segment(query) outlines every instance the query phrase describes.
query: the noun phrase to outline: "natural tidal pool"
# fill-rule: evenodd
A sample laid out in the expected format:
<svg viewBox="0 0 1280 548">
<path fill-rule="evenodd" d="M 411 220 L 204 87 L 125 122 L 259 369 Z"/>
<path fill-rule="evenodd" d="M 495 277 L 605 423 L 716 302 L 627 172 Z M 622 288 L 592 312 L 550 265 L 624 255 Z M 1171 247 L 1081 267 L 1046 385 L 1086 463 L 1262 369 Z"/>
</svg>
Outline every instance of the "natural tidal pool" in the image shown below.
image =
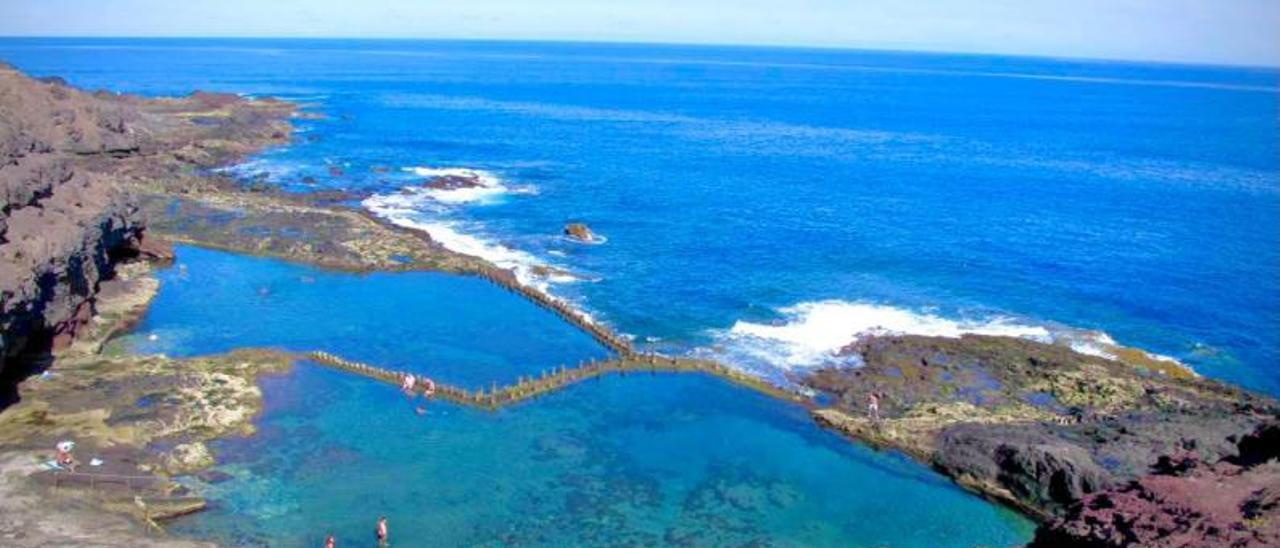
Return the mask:
<svg viewBox="0 0 1280 548">
<path fill-rule="evenodd" d="M 322 350 L 390 369 L 428 373 L 439 380 L 476 389 L 554 367 L 607 356 L 609 352 L 585 334 L 547 312 L 480 279 L 426 272 L 354 274 L 328 271 L 271 259 L 249 257 L 180 245 L 176 265 L 161 272 L 161 291 L 136 330 L 121 342 L 132 351 L 183 356 L 216 353 L 242 347 L 275 347 L 298 351 Z"/>
<path fill-rule="evenodd" d="M 738 545 L 755 542 L 773 545 L 1014 545 L 1030 539 L 1033 525 L 1020 515 L 966 493 L 927 468 L 898 455 L 873 452 L 817 427 L 801 408 L 699 375 L 636 375 L 598 379 L 516 407 L 488 413 L 433 402 L 424 416 L 396 388 L 304 362 L 287 374 L 263 379 L 265 404 L 256 435 L 213 443 L 225 478 L 215 482 L 188 480 L 211 500 L 211 510 L 169 524 L 172 531 L 233 545 L 316 546 L 331 532 L 346 546 L 370 544 L 375 519 L 388 516 L 395 546 L 527 544 L 536 545 Z M 191 355 L 251 346 L 324 349 L 369 362 L 415 368 L 442 379 L 480 385 L 524 372 L 527 364 L 546 366 L 605 354 L 593 341 L 538 308 L 477 280 L 434 274 L 354 275 L 182 246 L 177 266 L 162 272 L 162 289 L 146 319 L 125 342 L 136 350 Z"/>
</svg>

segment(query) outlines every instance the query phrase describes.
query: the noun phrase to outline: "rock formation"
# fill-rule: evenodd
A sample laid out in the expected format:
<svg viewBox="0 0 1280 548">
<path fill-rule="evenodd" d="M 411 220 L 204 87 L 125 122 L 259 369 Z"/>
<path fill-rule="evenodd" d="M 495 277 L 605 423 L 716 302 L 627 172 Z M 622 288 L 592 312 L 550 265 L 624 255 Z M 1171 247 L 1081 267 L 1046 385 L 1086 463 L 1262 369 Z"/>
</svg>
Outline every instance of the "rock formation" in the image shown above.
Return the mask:
<svg viewBox="0 0 1280 548">
<path fill-rule="evenodd" d="M 582 223 L 570 223 L 564 227 L 563 234 L 573 239 L 583 242 L 595 242 L 596 236 L 586 224 Z"/>
<path fill-rule="evenodd" d="M 424 186 L 431 189 L 447 191 L 483 187 L 484 185 L 478 176 L 474 174 L 447 174 L 433 177 L 426 181 Z"/>
<path fill-rule="evenodd" d="M 26 78 L 9 67 L 0 69 L 0 238 L 0 356 L 9 359 L 31 345 L 65 347 L 76 330 L 92 316 L 95 291 L 101 281 L 112 276 L 113 263 L 123 257 L 137 255 L 143 239 L 143 229 L 135 206 L 106 178 L 82 166 L 94 156 L 122 157 L 138 153 L 147 143 L 147 135 L 136 129 L 138 114 L 112 102 L 103 101 L 69 88 L 59 81 L 42 82 Z"/>
<path fill-rule="evenodd" d="M 0 354 L 3 372 L 21 354 L 36 355 L 65 346 L 92 316 L 99 284 L 112 277 L 117 262 L 138 258 L 165 258 L 173 252 L 149 236 L 132 189 L 154 186 L 176 192 L 190 192 L 194 184 L 191 172 L 226 164 L 271 143 L 286 141 L 290 130 L 286 119 L 295 107 L 272 100 L 247 101 L 235 95 L 197 92 L 186 98 L 150 99 L 104 92 L 89 93 L 70 87 L 61 78 L 31 79 L 6 64 L 0 67 Z"/>
<path fill-rule="evenodd" d="M 1131 545 L 1204 546 L 1269 546 L 1280 544 L 1280 463 L 1275 460 L 1280 447 L 1280 423 L 1272 422 L 1261 426 L 1238 444 L 1238 454 L 1210 465 L 1191 457 L 1180 459 L 1178 465 L 1084 497 L 1061 517 L 1041 527 L 1031 546 L 1127 546 Z"/>
<path fill-rule="evenodd" d="M 1067 347 L 1013 338 L 967 335 L 960 338 L 880 336 L 861 339 L 845 349 L 846 358 L 862 362 L 860 367 L 823 368 L 801 382 L 834 398 L 831 407 L 814 411 L 817 421 L 875 445 L 896 448 L 926 462 L 970 488 L 1048 521 L 1065 518 L 1054 531 L 1056 541 L 1074 535 L 1084 541 L 1118 538 L 1108 528 L 1099 533 L 1087 525 L 1121 512 L 1115 519 L 1133 525 L 1137 515 L 1184 515 L 1187 502 L 1172 496 L 1167 476 L 1194 469 L 1224 478 L 1228 468 L 1275 458 L 1280 446 L 1274 424 L 1280 407 L 1275 401 L 1162 364 L 1151 367 L 1076 353 Z M 871 394 L 879 394 L 880 421 L 867 418 L 867 403 Z M 1256 508 L 1266 508 L 1278 485 L 1257 496 Z M 1255 493 L 1243 488 L 1230 490 L 1239 505 Z M 1144 532 L 1132 537 L 1134 542 L 1160 538 L 1159 533 Z M 1240 483 L 1258 488 L 1275 474 Z M 1134 509 L 1129 515 L 1111 507 L 1121 500 Z M 1225 468 L 1209 472 L 1195 463 L 1219 463 Z M 1222 519 L 1235 523 L 1245 519 L 1238 512 Z M 1168 529 L 1155 523 L 1153 530 Z"/>
</svg>

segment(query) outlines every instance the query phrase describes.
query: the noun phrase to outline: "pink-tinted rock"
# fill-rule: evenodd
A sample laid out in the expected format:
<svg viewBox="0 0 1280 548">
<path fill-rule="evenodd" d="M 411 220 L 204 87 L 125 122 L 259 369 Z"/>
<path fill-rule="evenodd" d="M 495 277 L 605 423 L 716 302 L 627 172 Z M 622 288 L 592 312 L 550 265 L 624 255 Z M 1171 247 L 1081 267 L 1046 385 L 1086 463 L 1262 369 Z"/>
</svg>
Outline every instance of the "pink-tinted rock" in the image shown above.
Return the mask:
<svg viewBox="0 0 1280 548">
<path fill-rule="evenodd" d="M 1212 465 L 1189 466 L 1181 475 L 1153 474 L 1123 485 L 1088 495 L 1061 518 L 1044 525 L 1038 531 L 1032 546 L 1269 546 L 1280 544 L 1280 462 L 1273 458 L 1261 461 L 1249 453 L 1252 449 L 1243 441 L 1241 454 Z M 1276 422 L 1261 427 L 1255 435 L 1264 436 L 1277 429 Z M 1250 466 L 1239 466 L 1231 461 L 1252 462 Z"/>
</svg>

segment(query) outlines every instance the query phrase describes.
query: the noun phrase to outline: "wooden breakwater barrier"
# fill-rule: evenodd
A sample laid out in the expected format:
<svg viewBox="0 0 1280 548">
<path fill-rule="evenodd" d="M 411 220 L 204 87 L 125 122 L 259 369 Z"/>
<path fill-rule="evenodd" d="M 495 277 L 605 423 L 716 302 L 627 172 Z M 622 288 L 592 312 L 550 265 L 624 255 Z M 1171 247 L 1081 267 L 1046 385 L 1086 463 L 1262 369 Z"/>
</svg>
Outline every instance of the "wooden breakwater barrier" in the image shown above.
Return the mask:
<svg viewBox="0 0 1280 548">
<path fill-rule="evenodd" d="M 587 333 L 601 344 L 623 356 L 628 356 L 634 353 L 631 342 L 605 326 L 591 320 L 584 314 L 563 301 L 542 291 L 519 282 L 511 272 L 492 268 L 487 268 L 475 271 L 475 275 L 492 283 L 509 292 L 516 294 L 537 305 L 555 314 L 565 321 Z"/>
<path fill-rule="evenodd" d="M 623 358 L 585 362 L 576 367 L 561 367 L 543 371 L 536 375 L 520 376 L 515 383 L 504 385 L 493 384 L 489 389 L 471 390 L 439 382 L 435 383 L 435 397 L 460 405 L 491 410 L 524 402 L 586 380 L 613 374 L 620 375 L 646 373 L 689 373 L 706 374 L 775 398 L 798 404 L 807 404 L 811 402 L 808 396 L 773 384 L 759 378 L 713 361 L 667 357 L 654 354 L 632 354 Z M 321 350 L 305 354 L 307 358 L 317 363 L 401 387 L 407 372 L 395 371 L 347 359 Z M 425 389 L 425 383 L 421 373 L 413 373 L 415 377 L 414 391 Z"/>
</svg>

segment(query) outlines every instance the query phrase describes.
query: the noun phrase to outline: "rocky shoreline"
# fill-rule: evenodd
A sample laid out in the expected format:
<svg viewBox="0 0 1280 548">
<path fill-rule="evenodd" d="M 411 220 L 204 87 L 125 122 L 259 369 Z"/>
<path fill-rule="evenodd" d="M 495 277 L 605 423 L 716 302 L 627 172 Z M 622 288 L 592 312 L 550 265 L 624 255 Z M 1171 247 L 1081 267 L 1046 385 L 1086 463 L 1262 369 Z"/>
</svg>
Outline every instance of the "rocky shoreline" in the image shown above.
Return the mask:
<svg viewBox="0 0 1280 548">
<path fill-rule="evenodd" d="M 173 258 L 163 241 L 173 241 L 354 271 L 432 270 L 500 277 L 499 269 L 480 259 L 450 252 L 419 231 L 406 230 L 342 204 L 353 196 L 290 194 L 267 188 L 249 188 L 215 171 L 265 147 L 288 143 L 298 106 L 270 99 L 248 100 L 233 95 L 198 93 L 183 98 L 153 99 L 76 90 L 56 79 L 35 80 L 0 65 L 0 174 L 5 200 L 0 216 L 0 295 L 0 350 L 9 398 L 0 410 L 0 500 L 26 500 L 49 493 L 47 473 L 35 472 L 59 439 L 75 437 L 83 454 L 102 455 L 114 475 L 150 478 L 142 490 L 73 486 L 44 506 L 0 503 L 0 537 L 35 543 L 154 543 L 143 523 L 201 508 L 204 502 L 169 479 L 198 472 L 214 462 L 205 442 L 223 436 L 249 434 L 262 398 L 255 379 L 288 368 L 296 356 L 259 349 L 184 360 L 117 353 L 104 343 L 142 314 L 156 289 L 151 265 Z M 812 411 L 815 421 L 869 444 L 904 452 L 980 494 L 1019 509 L 1043 522 L 1036 541 L 1042 545 L 1122 545 L 1127 543 L 1260 544 L 1280 541 L 1275 431 L 1280 409 L 1274 400 L 1196 376 L 1185 369 L 1129 351 L 1112 360 L 1079 354 L 1068 348 L 1012 338 L 968 336 L 957 339 L 882 335 L 855 341 L 844 351 L 864 366 L 819 371 L 798 381 L 832 401 Z M 62 511 L 102 527 L 69 532 L 49 524 Z M 1211 506 L 1186 495 L 1211 484 L 1220 488 Z M 867 403 L 872 394 L 878 395 L 880 419 L 868 418 Z M 584 224 L 565 233 L 583 241 L 595 238 Z M 136 492 L 152 505 L 144 513 L 130 501 Z M 118 513 L 134 518 L 121 525 Z"/>
<path fill-rule="evenodd" d="M 823 369 L 803 381 L 807 386 L 831 396 L 833 404 L 812 411 L 817 422 L 875 446 L 902 451 L 980 494 L 1019 509 L 1043 522 L 1036 541 L 1043 545 L 1114 545 L 1180 543 L 1195 545 L 1266 545 L 1280 540 L 1280 510 L 1274 502 L 1280 478 L 1276 473 L 1280 406 L 1275 400 L 1158 364 L 1157 368 L 1081 354 L 1066 347 L 1007 337 L 967 335 L 957 339 L 914 336 L 878 336 L 857 341 L 845 350 L 864 364 L 860 367 Z M 1182 494 L 1197 483 L 1224 485 L 1217 501 L 1210 504 Z M 879 419 L 871 418 L 867 403 L 877 396 Z"/>
</svg>

